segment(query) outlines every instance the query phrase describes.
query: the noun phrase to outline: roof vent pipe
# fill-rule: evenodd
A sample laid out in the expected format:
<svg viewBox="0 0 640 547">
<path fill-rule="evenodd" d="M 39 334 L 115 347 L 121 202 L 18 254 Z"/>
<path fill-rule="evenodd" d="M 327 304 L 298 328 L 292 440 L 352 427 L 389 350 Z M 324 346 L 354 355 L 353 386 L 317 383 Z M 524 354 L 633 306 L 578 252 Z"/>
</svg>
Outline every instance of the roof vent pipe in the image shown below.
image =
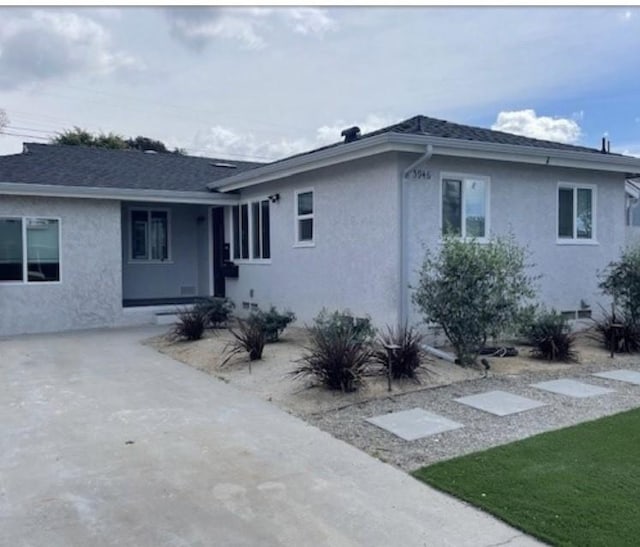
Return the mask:
<svg viewBox="0 0 640 547">
<path fill-rule="evenodd" d="M 344 137 L 344 142 L 347 143 L 352 142 L 356 140 L 360 137 L 360 128 L 357 126 L 352 126 L 354 127 L 347 128 L 342 131 L 340 135 Z"/>
<path fill-rule="evenodd" d="M 604 137 L 602 137 L 601 152 L 602 154 L 606 153 L 606 138 Z"/>
</svg>

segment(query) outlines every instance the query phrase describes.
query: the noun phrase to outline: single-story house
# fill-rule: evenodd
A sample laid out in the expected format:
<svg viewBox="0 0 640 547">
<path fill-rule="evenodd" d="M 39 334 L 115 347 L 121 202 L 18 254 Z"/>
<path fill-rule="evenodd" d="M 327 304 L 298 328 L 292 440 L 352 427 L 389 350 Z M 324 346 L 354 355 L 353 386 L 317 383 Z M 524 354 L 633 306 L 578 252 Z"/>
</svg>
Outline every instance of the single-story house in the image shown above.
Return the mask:
<svg viewBox="0 0 640 547">
<path fill-rule="evenodd" d="M 25 143 L 23 153 L 0 157 L 0 335 L 146 323 L 198 296 L 229 296 L 240 312 L 272 305 L 293 310 L 301 323 L 308 322 L 322 309 L 349 309 L 356 315 L 369 315 L 377 326 L 421 321 L 411 302 L 411 289 L 427 248 L 436 248 L 445 232 L 482 240 L 509 233 L 530 250 L 535 272 L 540 274 L 540 301 L 579 319 L 605 302 L 599 290 L 597 276 L 625 247 L 636 201 L 632 180 L 640 175 L 640 159 L 611 153 L 606 150 L 550 142 L 418 116 L 361 136 L 357 128 L 346 129 L 341 142 L 267 164 L 143 152 Z"/>
</svg>

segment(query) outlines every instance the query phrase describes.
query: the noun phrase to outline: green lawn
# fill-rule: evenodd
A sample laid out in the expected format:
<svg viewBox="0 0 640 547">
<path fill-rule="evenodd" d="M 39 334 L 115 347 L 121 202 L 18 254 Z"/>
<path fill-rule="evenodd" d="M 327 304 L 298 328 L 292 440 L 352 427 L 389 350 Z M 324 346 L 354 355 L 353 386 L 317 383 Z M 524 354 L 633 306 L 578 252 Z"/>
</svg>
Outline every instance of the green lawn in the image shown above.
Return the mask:
<svg viewBox="0 0 640 547">
<path fill-rule="evenodd" d="M 495 515 L 514 526 L 553 545 L 606 546 L 640 545 L 640 408 L 631 411 L 564 429 L 543 434 L 521 441 L 433 465 L 415 471 L 413 475 L 431 485 L 469 502 Z"/>
</svg>

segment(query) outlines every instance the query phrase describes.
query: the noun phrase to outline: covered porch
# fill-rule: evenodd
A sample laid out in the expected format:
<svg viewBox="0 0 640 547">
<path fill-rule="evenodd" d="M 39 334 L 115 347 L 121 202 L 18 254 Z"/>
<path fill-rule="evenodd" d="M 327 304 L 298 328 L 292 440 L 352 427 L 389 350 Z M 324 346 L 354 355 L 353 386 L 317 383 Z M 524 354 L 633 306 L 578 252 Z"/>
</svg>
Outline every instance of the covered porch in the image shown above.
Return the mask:
<svg viewBox="0 0 640 547">
<path fill-rule="evenodd" d="M 224 297 L 226 293 L 225 288 L 224 263 L 229 260 L 228 246 L 225 242 L 224 205 L 233 202 L 225 196 L 216 203 L 186 203 L 143 201 L 125 201 L 121 202 L 122 307 L 129 309 L 189 305 L 200 298 L 213 296 Z"/>
</svg>

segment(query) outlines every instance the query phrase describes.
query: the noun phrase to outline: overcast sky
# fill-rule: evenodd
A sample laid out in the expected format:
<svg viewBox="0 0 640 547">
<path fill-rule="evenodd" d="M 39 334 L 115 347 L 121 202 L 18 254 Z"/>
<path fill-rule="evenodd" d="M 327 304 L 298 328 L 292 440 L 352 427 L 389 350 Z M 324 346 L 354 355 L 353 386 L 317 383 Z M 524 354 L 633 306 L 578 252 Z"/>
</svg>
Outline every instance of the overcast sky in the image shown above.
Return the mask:
<svg viewBox="0 0 640 547">
<path fill-rule="evenodd" d="M 457 7 L 263 8 L 165 8 L 161 7 L 87 8 L 0 8 L 0 105 L 11 121 L 0 137 L 0 154 L 20 152 L 23 141 L 45 142 L 57 133 L 74 126 L 128 136 L 144 135 L 184 149 L 190 153 L 221 158 L 271 160 L 341 139 L 340 130 L 354 124 L 366 132 L 419 114 L 564 142 L 599 147 L 602 135 L 607 134 L 615 151 L 640 155 L 640 8 L 520 8 Z"/>
</svg>

